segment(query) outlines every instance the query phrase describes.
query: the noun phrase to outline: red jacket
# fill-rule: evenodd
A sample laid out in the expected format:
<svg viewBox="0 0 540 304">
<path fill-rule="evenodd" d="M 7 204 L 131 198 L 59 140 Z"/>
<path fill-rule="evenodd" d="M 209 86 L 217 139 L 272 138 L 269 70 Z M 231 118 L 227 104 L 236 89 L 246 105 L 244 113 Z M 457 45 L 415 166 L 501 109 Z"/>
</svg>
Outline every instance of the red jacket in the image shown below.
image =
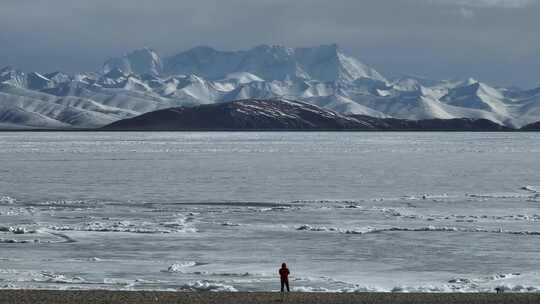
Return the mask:
<svg viewBox="0 0 540 304">
<path fill-rule="evenodd" d="M 288 276 L 290 273 L 288 269 L 289 268 L 282 268 L 278 270 L 280 271 L 279 272 L 281 279 L 282 280 L 288 280 Z"/>
</svg>

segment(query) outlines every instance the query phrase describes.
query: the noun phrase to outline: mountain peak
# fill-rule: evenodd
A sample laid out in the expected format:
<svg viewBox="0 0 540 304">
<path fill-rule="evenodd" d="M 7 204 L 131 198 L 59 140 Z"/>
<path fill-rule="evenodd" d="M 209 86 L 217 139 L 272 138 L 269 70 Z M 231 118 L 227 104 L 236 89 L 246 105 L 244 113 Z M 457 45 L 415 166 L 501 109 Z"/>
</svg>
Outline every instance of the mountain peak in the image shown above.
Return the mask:
<svg viewBox="0 0 540 304">
<path fill-rule="evenodd" d="M 466 81 L 466 84 L 455 89 L 456 92 L 461 92 L 461 95 L 477 95 L 481 94 L 492 97 L 497 98 L 503 98 L 502 93 L 498 90 L 484 83 L 472 78 Z"/>
<path fill-rule="evenodd" d="M 0 70 L 0 83 L 7 84 L 18 87 L 25 87 L 26 85 L 26 75 L 23 71 L 18 70 L 11 66 L 6 66 Z"/>
<path fill-rule="evenodd" d="M 20 75 L 24 75 L 25 73 L 18 69 L 10 65 L 8 65 L 1 69 L 0 70 L 0 76 L 5 76 L 3 77 L 9 76 Z"/>
<path fill-rule="evenodd" d="M 6 66 L 0 69 L 0 73 L 4 73 L 10 71 L 14 71 L 16 70 L 13 66 L 9 65 L 7 66 Z"/>
<path fill-rule="evenodd" d="M 290 79 L 305 79 L 325 82 L 342 81 L 350 82 L 360 78 L 370 78 L 386 82 L 386 79 L 373 69 L 354 58 L 345 55 L 342 51 L 336 43 L 317 46 L 292 48 L 281 45 L 262 44 L 247 50 L 235 51 L 221 51 L 205 46 L 196 47 L 165 59 L 164 70 L 168 75 L 195 74 L 208 79 L 216 80 L 225 78 L 230 74 L 247 72 L 268 81 L 276 80 L 283 81 Z"/>
<path fill-rule="evenodd" d="M 56 72 L 49 73 L 44 75 L 45 77 L 58 84 L 59 83 L 68 82 L 73 79 L 72 78 L 72 77 L 60 71 L 54 71 Z"/>
<path fill-rule="evenodd" d="M 306 72 L 313 78 L 324 81 L 338 81 L 351 82 L 360 78 L 368 78 L 385 82 L 388 82 L 382 75 L 372 68 L 361 62 L 357 58 L 346 55 L 336 43 L 311 47 L 304 47 L 295 49 L 297 58 L 305 68 Z"/>
<path fill-rule="evenodd" d="M 313 52 L 325 52 L 331 54 L 336 54 L 341 52 L 340 47 L 335 42 L 331 44 L 324 44 L 312 46 L 302 47 L 294 47 L 296 48 L 289 47 L 279 44 L 261 44 L 254 47 L 250 50 L 266 51 L 283 52 L 292 55 L 298 52 L 301 52 L 305 50 L 309 50 Z"/>
<path fill-rule="evenodd" d="M 137 49 L 130 52 L 121 57 L 109 59 L 103 66 L 103 73 L 107 73 L 113 69 L 117 68 L 128 74 L 132 73 L 139 74 L 146 74 L 159 75 L 162 71 L 163 66 L 162 65 L 161 59 L 157 52 L 150 48 L 145 47 L 143 48 Z"/>
<path fill-rule="evenodd" d="M 260 44 L 262 45 L 258 45 L 251 49 L 253 51 L 273 52 L 278 53 L 283 53 L 288 55 L 292 55 L 294 53 L 294 49 L 283 45 L 275 44 Z"/>
<path fill-rule="evenodd" d="M 477 83 L 481 82 L 479 80 L 473 77 L 469 77 L 467 80 L 467 82 L 471 84 Z"/>
<path fill-rule="evenodd" d="M 310 50 L 318 52 L 338 53 L 341 53 L 342 51 L 338 44 L 334 43 L 330 43 L 332 44 L 323 44 L 315 46 L 305 47 L 299 47 L 295 49 L 297 50 Z"/>
<path fill-rule="evenodd" d="M 148 56 L 152 57 L 153 60 L 159 60 L 159 57 L 157 53 L 154 49 L 148 47 L 144 47 L 142 48 L 136 49 L 125 55 L 125 56 L 129 57 L 144 56 Z"/>
</svg>

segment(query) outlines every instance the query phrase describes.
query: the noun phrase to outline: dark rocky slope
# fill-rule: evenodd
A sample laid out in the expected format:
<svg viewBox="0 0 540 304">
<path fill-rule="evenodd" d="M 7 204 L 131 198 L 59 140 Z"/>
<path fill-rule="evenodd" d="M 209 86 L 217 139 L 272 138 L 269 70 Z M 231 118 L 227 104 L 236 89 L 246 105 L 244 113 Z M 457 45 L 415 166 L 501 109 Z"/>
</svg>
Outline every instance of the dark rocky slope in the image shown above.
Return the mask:
<svg viewBox="0 0 540 304">
<path fill-rule="evenodd" d="M 408 130 L 413 131 L 417 130 L 424 131 L 508 131 L 513 129 L 500 125 L 490 120 L 484 119 L 457 118 L 453 119 L 437 119 L 415 120 L 411 120 L 391 118 L 377 118 L 359 115 L 350 116 L 375 126 L 376 129 L 381 130 Z"/>
<path fill-rule="evenodd" d="M 540 121 L 538 122 L 537 122 L 526 125 L 519 130 L 530 131 L 540 131 Z"/>
<path fill-rule="evenodd" d="M 148 113 L 132 118 L 118 121 L 104 127 L 105 130 L 260 130 L 452 130 L 475 131 L 488 131 L 509 130 L 504 127 L 488 120 L 460 119 L 443 120 L 437 119 L 416 121 L 388 118 L 382 119 L 359 115 L 348 116 L 324 109 L 314 105 L 302 102 L 280 99 L 270 100 L 248 99 L 216 104 L 186 107 L 169 108 Z"/>
</svg>

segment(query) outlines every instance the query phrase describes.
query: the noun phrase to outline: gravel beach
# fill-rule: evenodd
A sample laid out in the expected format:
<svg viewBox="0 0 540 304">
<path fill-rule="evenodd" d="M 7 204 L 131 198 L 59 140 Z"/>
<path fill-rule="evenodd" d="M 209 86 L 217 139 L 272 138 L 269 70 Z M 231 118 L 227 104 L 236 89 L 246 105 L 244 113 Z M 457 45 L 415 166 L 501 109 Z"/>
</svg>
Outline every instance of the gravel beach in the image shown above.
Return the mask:
<svg viewBox="0 0 540 304">
<path fill-rule="evenodd" d="M 173 303 L 177 304 L 186 303 L 202 304 L 213 303 L 219 304 L 240 303 L 277 303 L 281 301 L 279 293 L 255 293 L 177 292 L 143 291 L 112 291 L 100 290 L 78 291 L 38 290 L 0 290 L 0 303 L 35 304 L 57 304 L 61 303 L 72 304 L 100 304 L 113 303 L 132 304 L 155 303 Z M 496 304 L 511 304 L 540 303 L 540 293 L 523 294 L 447 293 L 428 294 L 424 293 L 291 293 L 285 296 L 284 303 L 337 303 L 344 304 L 348 303 L 381 304 L 412 304 L 416 303 L 429 304 L 479 304 L 483 303 Z"/>
</svg>

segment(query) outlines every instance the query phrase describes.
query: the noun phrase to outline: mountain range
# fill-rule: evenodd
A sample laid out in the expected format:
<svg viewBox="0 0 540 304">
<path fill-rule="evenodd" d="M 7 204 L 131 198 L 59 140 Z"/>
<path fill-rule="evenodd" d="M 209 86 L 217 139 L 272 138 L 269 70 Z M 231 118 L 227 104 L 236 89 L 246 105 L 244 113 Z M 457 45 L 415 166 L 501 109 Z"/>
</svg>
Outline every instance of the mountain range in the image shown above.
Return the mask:
<svg viewBox="0 0 540 304">
<path fill-rule="evenodd" d="M 373 68 L 346 54 L 336 44 L 313 47 L 295 48 L 280 46 L 261 45 L 248 50 L 232 51 L 221 51 L 201 46 L 164 58 L 151 48 L 143 48 L 108 60 L 94 72 L 70 74 L 58 71 L 50 73 L 24 72 L 12 67 L 0 69 L 0 129 L 42 128 L 51 129 L 97 128 L 154 111 L 170 108 L 187 108 L 200 105 L 217 104 L 238 100 L 263 99 L 293 100 L 302 105 L 312 105 L 349 117 L 371 117 L 379 119 L 403 119 L 411 121 L 437 119 L 486 119 L 508 128 L 517 128 L 540 121 L 540 88 L 530 90 L 495 87 L 474 79 L 458 80 L 434 80 L 411 76 L 387 78 Z"/>
</svg>

